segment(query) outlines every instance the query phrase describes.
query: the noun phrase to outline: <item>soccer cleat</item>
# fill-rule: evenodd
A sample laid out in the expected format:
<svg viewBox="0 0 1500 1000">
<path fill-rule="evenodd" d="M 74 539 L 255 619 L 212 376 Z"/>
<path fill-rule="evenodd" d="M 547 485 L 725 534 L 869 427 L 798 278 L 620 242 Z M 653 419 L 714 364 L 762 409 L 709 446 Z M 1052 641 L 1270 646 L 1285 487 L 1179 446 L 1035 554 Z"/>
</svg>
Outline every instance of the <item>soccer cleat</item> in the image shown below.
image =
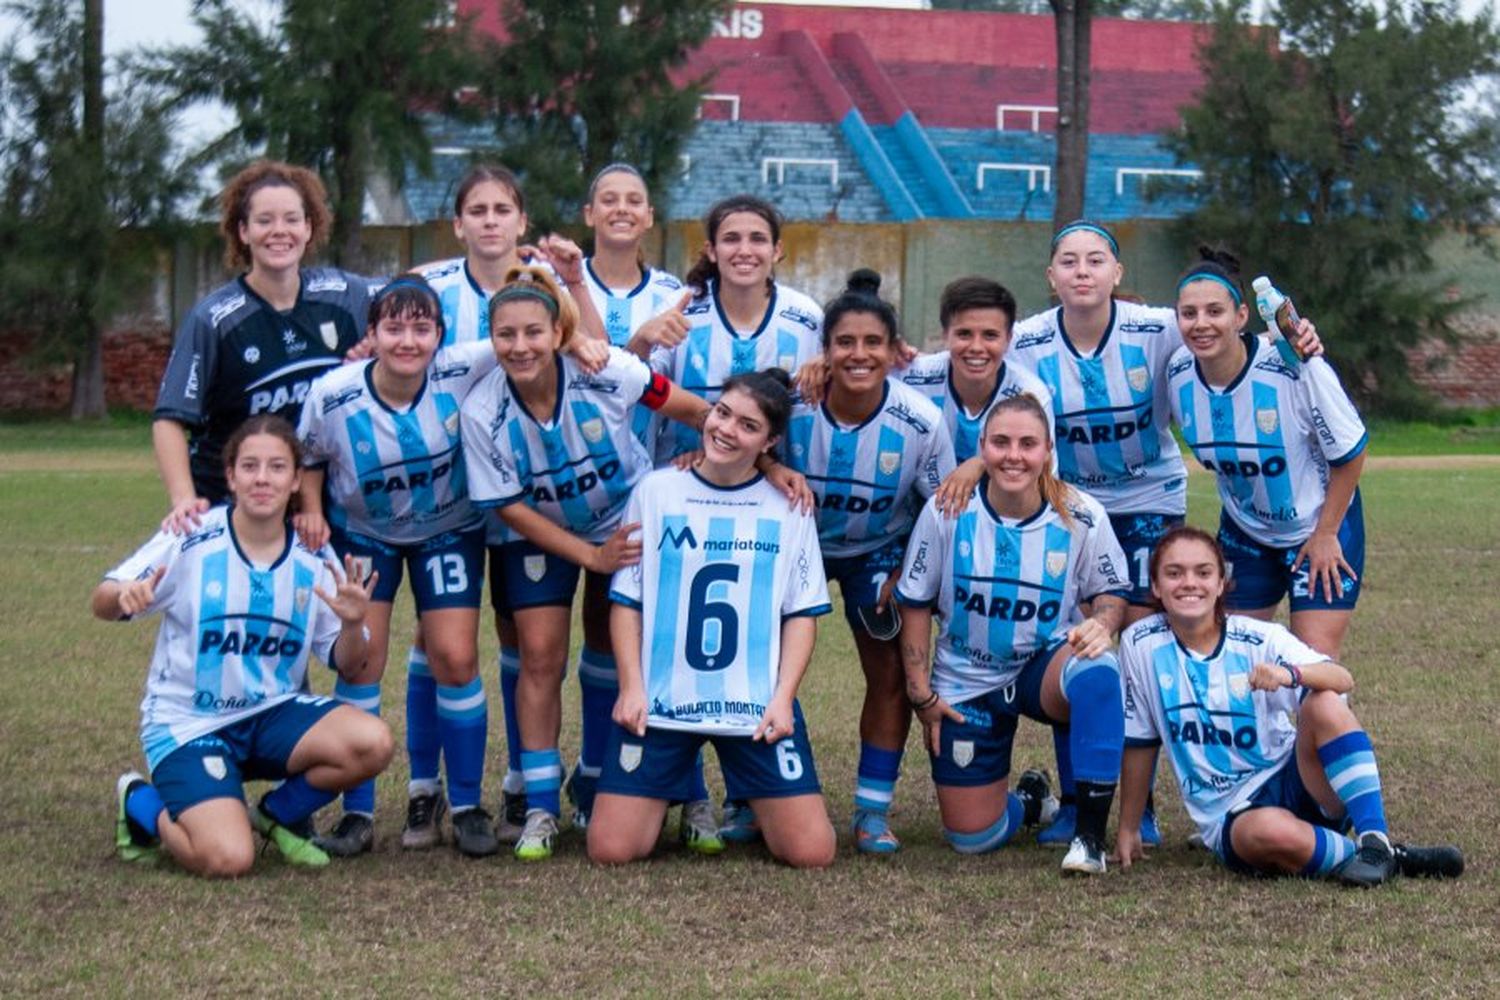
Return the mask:
<svg viewBox="0 0 1500 1000">
<path fill-rule="evenodd" d="M 589 820 L 588 810 L 583 807 L 581 783 L 592 779 L 583 778 L 580 773 L 579 766 L 575 766 L 564 785 L 564 792 L 573 809 L 572 823 L 574 830 L 585 831 Z"/>
<path fill-rule="evenodd" d="M 556 817 L 542 809 L 532 809 L 527 812 L 523 831 L 514 848 L 515 857 L 521 861 L 531 862 L 547 860 L 553 855 L 553 844 L 558 832 L 558 822 Z"/>
<path fill-rule="evenodd" d="M 683 804 L 677 837 L 682 845 L 698 853 L 711 856 L 722 853 L 726 845 L 721 835 L 712 803 L 704 798 Z"/>
<path fill-rule="evenodd" d="M 442 843 L 442 820 L 447 810 L 446 799 L 441 793 L 416 794 L 409 798 L 407 815 L 401 838 L 401 844 L 404 849 L 418 850 L 430 848 Z"/>
<path fill-rule="evenodd" d="M 491 816 L 481 807 L 475 807 L 452 813 L 452 821 L 455 848 L 467 857 L 479 858 L 494 855 L 499 849 L 499 841 L 493 829 Z"/>
<path fill-rule="evenodd" d="M 856 849 L 862 853 L 878 855 L 890 855 L 900 850 L 901 842 L 890 828 L 887 814 L 866 810 L 857 810 L 853 816 L 852 827 Z"/>
<path fill-rule="evenodd" d="M 762 837 L 752 809 L 746 802 L 726 801 L 723 813 L 723 822 L 718 831 L 720 837 L 724 842 L 744 844 L 753 843 Z"/>
<path fill-rule="evenodd" d="M 521 838 L 528 810 L 528 801 L 525 793 L 502 792 L 501 812 L 493 833 L 500 842 L 514 844 Z"/>
<path fill-rule="evenodd" d="M 1070 801 L 1060 804 L 1051 823 L 1038 832 L 1037 841 L 1038 845 L 1057 847 L 1070 847 L 1074 838 L 1077 816 L 1076 805 Z"/>
<path fill-rule="evenodd" d="M 1018 779 L 1014 791 L 1024 805 L 1023 826 L 1032 827 L 1040 825 L 1045 827 L 1053 822 L 1060 808 L 1058 800 L 1051 792 L 1050 781 L 1045 771 L 1035 769 L 1027 769 Z"/>
<path fill-rule="evenodd" d="M 287 863 L 307 867 L 323 867 L 329 864 L 330 856 L 313 842 L 312 838 L 300 835 L 271 817 L 264 809 L 264 796 L 261 801 L 249 811 L 252 826 L 265 840 L 267 846 L 274 845 Z"/>
<path fill-rule="evenodd" d="M 1073 838 L 1061 864 L 1061 869 L 1064 874 L 1098 875 L 1105 873 L 1107 869 L 1106 854 L 1103 845 L 1088 837 L 1080 835 Z"/>
<path fill-rule="evenodd" d="M 1155 848 L 1161 846 L 1162 838 L 1154 810 L 1149 808 L 1143 813 L 1140 825 L 1140 834 L 1142 846 Z"/>
<path fill-rule="evenodd" d="M 1458 847 L 1451 845 L 1440 845 L 1428 847 L 1396 843 L 1392 847 L 1398 870 L 1404 877 L 1457 878 L 1463 873 L 1465 866 L 1464 856 Z"/>
<path fill-rule="evenodd" d="M 117 818 L 115 826 L 115 847 L 117 856 L 124 862 L 153 864 L 160 859 L 161 848 L 159 839 L 142 837 L 135 832 L 138 827 L 129 820 L 126 810 L 126 801 L 131 791 L 138 785 L 144 785 L 148 783 L 143 775 L 133 770 L 121 775 L 117 782 Z"/>
<path fill-rule="evenodd" d="M 374 830 L 372 817 L 357 813 L 345 813 L 330 833 L 314 837 L 312 842 L 331 857 L 352 857 L 374 850 Z"/>
<path fill-rule="evenodd" d="M 1336 869 L 1334 873 L 1343 884 L 1369 888 L 1383 884 L 1397 873 L 1397 860 L 1388 839 L 1377 832 L 1364 833 L 1356 842 L 1357 846 L 1355 853 Z"/>
</svg>

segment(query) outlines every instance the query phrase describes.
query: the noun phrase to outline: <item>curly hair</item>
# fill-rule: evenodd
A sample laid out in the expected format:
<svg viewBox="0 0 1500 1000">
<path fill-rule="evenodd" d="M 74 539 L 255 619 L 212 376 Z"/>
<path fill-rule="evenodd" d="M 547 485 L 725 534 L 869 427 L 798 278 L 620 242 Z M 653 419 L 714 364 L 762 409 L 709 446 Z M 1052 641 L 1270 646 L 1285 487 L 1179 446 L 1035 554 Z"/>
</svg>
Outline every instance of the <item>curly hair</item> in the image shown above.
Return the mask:
<svg viewBox="0 0 1500 1000">
<path fill-rule="evenodd" d="M 316 250 L 327 241 L 331 224 L 331 214 L 327 206 L 326 189 L 316 173 L 306 168 L 278 161 L 260 160 L 244 168 L 229 181 L 220 197 L 221 215 L 219 229 L 224 241 L 224 261 L 226 268 L 232 271 L 249 269 L 252 262 L 249 248 L 239 236 L 240 226 L 248 221 L 250 202 L 254 194 L 266 188 L 287 186 L 298 193 L 311 230 L 307 250 Z"/>
</svg>

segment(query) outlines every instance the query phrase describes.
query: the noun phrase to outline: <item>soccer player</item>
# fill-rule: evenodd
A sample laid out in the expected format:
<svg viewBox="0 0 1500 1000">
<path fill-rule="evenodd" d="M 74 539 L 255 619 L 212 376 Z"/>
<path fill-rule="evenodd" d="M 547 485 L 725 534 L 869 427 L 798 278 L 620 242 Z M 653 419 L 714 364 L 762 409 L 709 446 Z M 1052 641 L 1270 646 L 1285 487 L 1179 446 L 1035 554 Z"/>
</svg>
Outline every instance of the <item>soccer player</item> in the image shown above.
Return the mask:
<svg viewBox="0 0 1500 1000">
<path fill-rule="evenodd" d="M 1290 592 L 1291 629 L 1301 640 L 1328 657 L 1336 658 L 1360 592 L 1364 558 L 1364 528 L 1358 487 L 1367 439 L 1364 425 L 1325 358 L 1312 356 L 1297 370 L 1289 369 L 1266 339 L 1245 333 L 1248 315 L 1235 258 L 1203 247 L 1203 259 L 1185 273 L 1179 285 L 1177 314 L 1184 341 L 1169 370 L 1171 410 L 1193 455 L 1215 474 L 1222 506 L 1219 540 L 1233 569 L 1235 585 L 1228 598 L 1230 609 L 1269 620 L 1284 595 Z"/>
<path fill-rule="evenodd" d="M 831 377 L 821 405 L 800 404 L 794 409 L 784 450 L 791 465 L 805 474 L 816 498 L 819 539 L 828 577 L 839 581 L 865 680 L 853 824 L 856 848 L 865 853 L 888 854 L 898 850 L 901 842 L 891 830 L 888 815 L 911 720 L 897 639 L 902 622 L 890 596 L 918 507 L 954 468 L 953 446 L 939 410 L 916 390 L 889 376 L 901 344 L 896 311 L 879 297 L 880 275 L 863 268 L 850 275 L 845 291 L 825 307 L 823 354 Z"/>
<path fill-rule="evenodd" d="M 1158 749 L 1164 742 L 1187 809 L 1203 841 L 1229 870 L 1245 874 L 1290 874 L 1333 878 L 1357 886 L 1379 885 L 1394 874 L 1457 877 L 1465 867 L 1457 847 L 1411 847 L 1390 841 L 1380 777 L 1371 741 L 1341 695 L 1354 687 L 1350 672 L 1275 623 L 1225 613 L 1228 570 L 1224 552 L 1207 532 L 1178 526 L 1160 540 L 1150 560 L 1150 581 L 1163 612 L 1126 628 L 1119 653 L 1125 686 L 1125 739 L 1117 854 L 1125 868 L 1142 856 L 1138 826 Z"/>
<path fill-rule="evenodd" d="M 946 838 L 962 854 L 998 849 L 1023 825 L 1041 821 L 1049 792 L 1044 775 L 1027 771 L 1012 793 L 1008 788 L 1012 743 L 1019 714 L 1050 724 L 1067 724 L 1077 779 L 1077 827 L 1062 864 L 1063 872 L 1097 874 L 1106 871 L 1104 835 L 1120 767 L 1122 712 L 1118 665 L 1110 649 L 1125 609 L 1124 558 L 1100 503 L 1052 475 L 1051 416 L 1033 396 L 1023 394 L 996 402 L 982 428 L 980 451 L 987 473 L 957 518 L 945 517 L 930 499 L 916 522 L 895 594 L 904 608 L 901 647 L 909 699 L 924 727 Z M 929 675 L 929 652 L 934 604 L 943 625 Z"/>
<path fill-rule="evenodd" d="M 414 779 L 410 788 L 412 813 L 425 811 L 436 822 L 450 803 L 456 848 L 471 857 L 493 854 L 499 847 L 480 801 L 488 718 L 477 661 L 477 631 L 483 578 L 484 534 L 481 514 L 470 504 L 460 445 L 459 406 L 472 385 L 496 366 L 492 350 L 482 341 L 440 349 L 444 336 L 442 308 L 436 292 L 417 274 L 396 277 L 377 294 L 369 309 L 368 335 L 375 358 L 347 365 L 319 379 L 310 389 L 298 432 L 305 452 L 303 509 L 297 524 L 308 544 L 321 545 L 331 534 L 335 550 L 373 565 L 380 575 L 370 609 L 370 656 L 364 668 L 338 680 L 334 692 L 340 700 L 378 715 L 394 597 L 408 568 L 430 670 L 436 689 L 437 735 L 447 767 L 448 799 L 444 802 L 436 776 Z M 351 856 L 373 849 L 374 783 L 370 782 L 345 794 L 343 818 L 319 843 L 330 855 Z M 330 506 L 325 512 L 322 491 L 326 481 Z"/>
<path fill-rule="evenodd" d="M 224 477 L 233 502 L 203 512 L 196 528 L 184 536 L 165 528 L 104 578 L 92 594 L 92 613 L 110 622 L 158 612 L 163 616 L 143 699 L 141 737 L 152 782 L 135 772 L 125 773 L 117 784 L 116 850 L 126 861 L 154 861 L 162 848 L 189 872 L 230 878 L 248 872 L 254 859 L 253 826 L 292 864 L 322 866 L 330 860 L 320 848 L 293 832 L 326 802 L 384 769 L 393 753 L 390 732 L 379 719 L 306 691 L 305 678 L 311 652 L 345 677 L 361 671 L 367 656 L 366 609 L 376 578 L 361 579 L 355 560 L 347 559 L 341 576 L 328 549 L 310 549 L 298 542 L 286 515 L 300 481 L 297 440 L 289 423 L 264 413 L 251 418 L 223 443 Z M 287 779 L 247 811 L 242 783 L 248 779 Z"/>
<path fill-rule="evenodd" d="M 162 525 L 180 533 L 195 527 L 205 509 L 228 498 L 221 452 L 226 439 L 245 418 L 262 413 L 278 414 L 295 425 L 309 386 L 320 375 L 342 363 L 344 355 L 361 340 L 371 288 L 368 279 L 333 268 L 303 268 L 303 257 L 326 241 L 330 223 L 326 193 L 316 174 L 302 167 L 262 159 L 237 173 L 222 192 L 220 230 L 224 241 L 226 268 L 244 272 L 196 304 L 179 328 L 157 398 L 152 432 L 155 455 L 171 508 Z"/>
<path fill-rule="evenodd" d="M 714 744 L 731 800 L 746 801 L 772 855 L 793 867 L 825 867 L 833 862 L 835 844 L 796 692 L 810 659 L 816 635 L 815 617 L 830 610 L 814 522 L 757 473 L 755 463 L 785 432 L 792 404 L 784 371 L 732 375 L 725 383 L 704 425 L 702 457 L 692 469 L 662 468 L 643 477 L 631 496 L 623 521 L 640 525 L 641 562 L 616 572 L 612 588 L 611 634 L 619 667 L 620 696 L 588 832 L 588 855 L 598 863 L 623 863 L 647 857 L 656 846 L 668 802 L 683 797 L 703 742 Z"/>
</svg>

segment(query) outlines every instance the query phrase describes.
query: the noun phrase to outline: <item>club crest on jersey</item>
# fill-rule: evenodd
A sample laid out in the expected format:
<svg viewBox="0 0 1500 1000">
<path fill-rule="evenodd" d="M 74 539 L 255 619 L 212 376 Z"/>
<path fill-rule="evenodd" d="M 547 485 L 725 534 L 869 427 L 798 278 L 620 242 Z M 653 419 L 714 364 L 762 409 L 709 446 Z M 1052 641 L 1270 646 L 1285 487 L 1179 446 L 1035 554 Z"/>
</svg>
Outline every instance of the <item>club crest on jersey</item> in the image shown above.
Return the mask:
<svg viewBox="0 0 1500 1000">
<path fill-rule="evenodd" d="M 1064 550 L 1050 550 L 1046 553 L 1045 562 L 1045 568 L 1048 576 L 1059 576 L 1066 570 L 1068 562 L 1068 552 Z"/>
<path fill-rule="evenodd" d="M 259 348 L 253 345 L 246 348 L 243 354 L 243 360 L 248 364 L 256 364 L 260 357 L 260 353 Z"/>
<path fill-rule="evenodd" d="M 598 443 L 604 439 L 605 429 L 602 420 L 598 418 L 592 418 L 582 422 L 579 426 L 584 437 L 591 443 Z"/>
<path fill-rule="evenodd" d="M 354 556 L 353 563 L 360 583 L 366 582 L 373 571 L 373 558 L 369 556 Z"/>
<path fill-rule="evenodd" d="M 1169 673 L 1163 672 L 1158 674 L 1159 686 L 1164 691 L 1171 690 L 1174 686 L 1175 682 L 1173 676 Z"/>
<path fill-rule="evenodd" d="M 366 455 L 369 454 L 373 447 L 370 441 L 359 441 L 355 446 L 355 450 L 362 455 Z"/>
<path fill-rule="evenodd" d="M 1136 392 L 1143 392 L 1149 384 L 1149 373 L 1146 367 L 1142 366 L 1128 368 L 1126 373 L 1128 385 Z"/>
<path fill-rule="evenodd" d="M 899 468 L 901 461 L 901 453 L 890 451 L 883 451 L 879 453 L 878 464 L 880 472 L 884 475 L 889 475 L 895 472 Z"/>
<path fill-rule="evenodd" d="M 309 603 L 311 594 L 310 589 L 305 587 L 300 587 L 295 589 L 294 598 L 294 604 L 299 614 L 305 612 Z"/>
<path fill-rule="evenodd" d="M 227 767 L 223 757 L 215 755 L 202 758 L 202 764 L 207 774 L 215 780 L 224 780 L 227 775 Z"/>
<path fill-rule="evenodd" d="M 457 410 L 444 419 L 443 425 L 446 432 L 451 436 L 458 433 L 460 421 L 460 416 Z"/>
<path fill-rule="evenodd" d="M 643 756 L 643 744 L 622 744 L 619 759 L 621 769 L 627 773 L 633 773 L 640 766 Z"/>
<path fill-rule="evenodd" d="M 523 560 L 523 569 L 526 577 L 534 583 L 540 582 L 546 574 L 546 559 L 544 555 L 526 555 Z"/>
<path fill-rule="evenodd" d="M 205 592 L 208 597 L 215 599 L 219 598 L 223 592 L 223 585 L 218 581 L 211 581 L 205 587 Z"/>
<path fill-rule="evenodd" d="M 1247 676 L 1243 674 L 1236 674 L 1228 677 L 1227 681 L 1230 692 L 1236 698 L 1243 698 L 1247 696 L 1249 692 L 1249 680 Z"/>
<path fill-rule="evenodd" d="M 338 336 L 336 325 L 331 321 L 325 321 L 320 324 L 319 331 L 322 342 L 329 351 L 335 350 L 338 345 Z"/>
<path fill-rule="evenodd" d="M 960 541 L 957 548 L 960 558 L 967 559 L 969 558 L 971 551 L 971 544 L 967 541 Z"/>
<path fill-rule="evenodd" d="M 1264 434 L 1270 434 L 1275 432 L 1279 424 L 1278 413 L 1275 408 L 1257 409 L 1255 413 L 1256 428 Z"/>
<path fill-rule="evenodd" d="M 952 755 L 954 763 L 961 768 L 965 768 L 974 760 L 975 743 L 969 740 L 959 740 L 952 743 Z"/>
</svg>

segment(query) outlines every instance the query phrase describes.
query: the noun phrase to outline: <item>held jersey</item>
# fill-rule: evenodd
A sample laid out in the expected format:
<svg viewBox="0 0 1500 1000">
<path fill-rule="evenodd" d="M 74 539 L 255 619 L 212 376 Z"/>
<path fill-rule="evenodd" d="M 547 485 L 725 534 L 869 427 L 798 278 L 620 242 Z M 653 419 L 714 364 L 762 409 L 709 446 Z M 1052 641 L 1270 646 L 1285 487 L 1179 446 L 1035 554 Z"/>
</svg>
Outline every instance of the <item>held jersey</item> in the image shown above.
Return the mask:
<svg viewBox="0 0 1500 1000">
<path fill-rule="evenodd" d="M 585 258 L 586 287 L 604 326 L 606 335 L 613 346 L 623 347 L 644 323 L 673 308 L 683 297 L 684 287 L 680 280 L 667 272 L 642 266 L 642 279 L 632 288 L 625 289 L 611 288 L 603 282 L 592 267 L 592 258 Z"/>
<path fill-rule="evenodd" d="M 1327 661 L 1327 657 L 1307 646 L 1280 625 L 1231 614 L 1217 650 L 1206 658 L 1185 648 L 1175 637 L 1162 614 L 1157 614 L 1127 627 L 1121 637 L 1120 658 L 1124 694 L 1126 746 L 1155 746 L 1165 742 L 1186 808 L 1207 844 L 1218 844 L 1224 818 L 1232 808 L 1249 799 L 1295 752 L 1298 689 L 1284 688 L 1268 692 L 1250 690 L 1249 675 L 1254 663 L 1300 666 Z"/>
<path fill-rule="evenodd" d="M 122 583 L 148 578 L 163 566 L 167 567 L 147 613 L 163 613 L 142 704 L 142 743 L 149 768 L 155 768 L 171 751 L 189 742 L 302 693 L 310 651 L 327 664 L 342 622 L 314 592 L 315 586 L 331 594 L 338 585 L 325 564 L 336 558 L 328 547 L 316 552 L 306 550 L 288 525 L 284 553 L 270 566 L 255 566 L 244 556 L 233 533 L 229 507 L 215 507 L 205 514 L 197 530 L 183 537 L 162 531 L 104 577 Z"/>
<path fill-rule="evenodd" d="M 588 374 L 569 355 L 557 354 L 557 405 L 547 421 L 539 420 L 527 409 L 503 369 L 496 369 L 471 392 L 462 412 L 470 488 L 474 503 L 483 510 L 523 501 L 560 526 L 592 542 L 602 542 L 616 529 L 633 485 L 652 467 L 648 456 L 631 429 L 631 414 L 655 378 L 644 362 L 617 348 L 611 348 L 609 361 L 598 374 Z"/>
<path fill-rule="evenodd" d="M 905 384 L 915 389 L 941 409 L 944 425 L 952 441 L 956 461 L 961 463 L 975 456 L 979 449 L 979 440 L 985 419 L 996 402 L 1027 391 L 1035 396 L 1048 414 L 1053 411 L 1052 396 L 1047 387 L 1032 373 L 1019 365 L 1002 362 L 998 370 L 994 391 L 977 413 L 970 413 L 960 399 L 952 381 L 950 352 L 943 351 L 921 355 L 896 376 Z"/>
<path fill-rule="evenodd" d="M 1361 454 L 1367 442 L 1366 429 L 1328 362 L 1321 357 L 1309 358 L 1298 372 L 1287 367 L 1268 340 L 1248 336 L 1246 368 L 1224 389 L 1210 388 L 1186 346 L 1175 355 L 1170 370 L 1172 410 L 1189 448 L 1204 466 L 1215 473 L 1220 499 L 1229 516 L 1250 536 L 1265 545 L 1285 548 L 1303 543 L 1314 530 L 1326 496 L 1330 467 L 1344 464 Z"/>
<path fill-rule="evenodd" d="M 325 469 L 329 504 L 327 519 L 333 526 L 395 545 L 421 542 L 443 533 L 477 527 L 482 517 L 470 504 L 462 455 L 459 410 L 472 385 L 495 368 L 495 354 L 488 343 L 470 343 L 438 350 L 429 366 L 423 387 L 405 410 L 396 410 L 380 399 L 373 383 L 375 360 L 350 364 L 319 379 L 310 390 L 298 430 L 306 466 Z"/>
<path fill-rule="evenodd" d="M 1173 310 L 1113 300 L 1107 334 L 1090 356 L 1081 355 L 1067 335 L 1060 306 L 1017 323 L 1008 359 L 1036 374 L 1052 395 L 1059 474 L 1063 480 L 1090 493 L 1112 514 L 1136 512 L 1180 515 L 1186 512 L 1186 470 L 1169 425 L 1170 410 L 1165 374 L 1170 356 L 1182 344 Z"/>
<path fill-rule="evenodd" d="M 618 570 L 612 581 L 611 600 L 641 610 L 643 629 L 641 662 L 648 707 L 648 726 L 750 737 L 776 689 L 779 676 L 781 621 L 791 616 L 824 614 L 831 610 L 813 517 L 793 510 L 786 498 L 759 475 L 738 487 L 717 487 L 693 472 L 666 468 L 646 474 L 632 494 L 624 518 L 641 524 L 642 558 L 638 565 Z"/>
<path fill-rule="evenodd" d="M 1084 619 L 1078 605 L 1106 593 L 1124 597 L 1129 588 L 1126 562 L 1101 504 L 1077 490 L 1070 501 L 1071 527 L 1048 505 L 1019 523 L 996 514 L 987 501 L 988 476 L 976 488 L 964 511 L 956 518 L 944 517 L 930 500 L 922 510 L 908 546 L 895 597 L 903 604 L 935 607 L 942 624 L 932 672 L 932 687 L 951 704 L 976 697 L 1012 683 L 1027 660 L 1037 651 L 1063 642 L 1069 629 Z"/>
<path fill-rule="evenodd" d="M 751 333 L 742 335 L 727 320 L 717 295 L 717 281 L 710 281 L 707 293 L 695 299 L 683 312 L 691 327 L 686 339 L 674 348 L 653 350 L 650 365 L 682 388 L 712 403 L 717 401 L 725 381 L 732 376 L 779 366 L 794 376 L 799 367 L 821 352 L 822 309 L 807 296 L 777 283 L 760 325 Z M 661 466 L 679 454 L 697 449 L 701 445 L 698 432 L 683 425 L 664 426 L 658 440 L 656 463 Z"/>
<path fill-rule="evenodd" d="M 815 407 L 800 403 L 794 408 L 787 435 L 786 453 L 789 466 L 804 474 L 817 502 L 817 524 L 822 553 L 829 558 L 852 556 L 870 552 L 909 533 L 922 498 L 930 497 L 954 467 L 953 449 L 937 409 L 916 391 L 888 377 L 881 403 L 865 422 L 851 428 L 836 421 L 825 402 Z"/>
<path fill-rule="evenodd" d="M 279 312 L 250 288 L 243 276 L 213 291 L 195 306 L 178 329 L 158 394 L 153 417 L 177 421 L 191 429 L 190 464 L 195 490 L 213 501 L 228 496 L 220 452 L 231 433 L 248 417 L 263 413 L 279 414 L 296 426 L 307 391 L 316 378 L 341 364 L 344 356 L 365 335 L 369 298 L 380 283 L 333 268 L 302 269 L 297 301 L 289 312 Z"/>
</svg>

